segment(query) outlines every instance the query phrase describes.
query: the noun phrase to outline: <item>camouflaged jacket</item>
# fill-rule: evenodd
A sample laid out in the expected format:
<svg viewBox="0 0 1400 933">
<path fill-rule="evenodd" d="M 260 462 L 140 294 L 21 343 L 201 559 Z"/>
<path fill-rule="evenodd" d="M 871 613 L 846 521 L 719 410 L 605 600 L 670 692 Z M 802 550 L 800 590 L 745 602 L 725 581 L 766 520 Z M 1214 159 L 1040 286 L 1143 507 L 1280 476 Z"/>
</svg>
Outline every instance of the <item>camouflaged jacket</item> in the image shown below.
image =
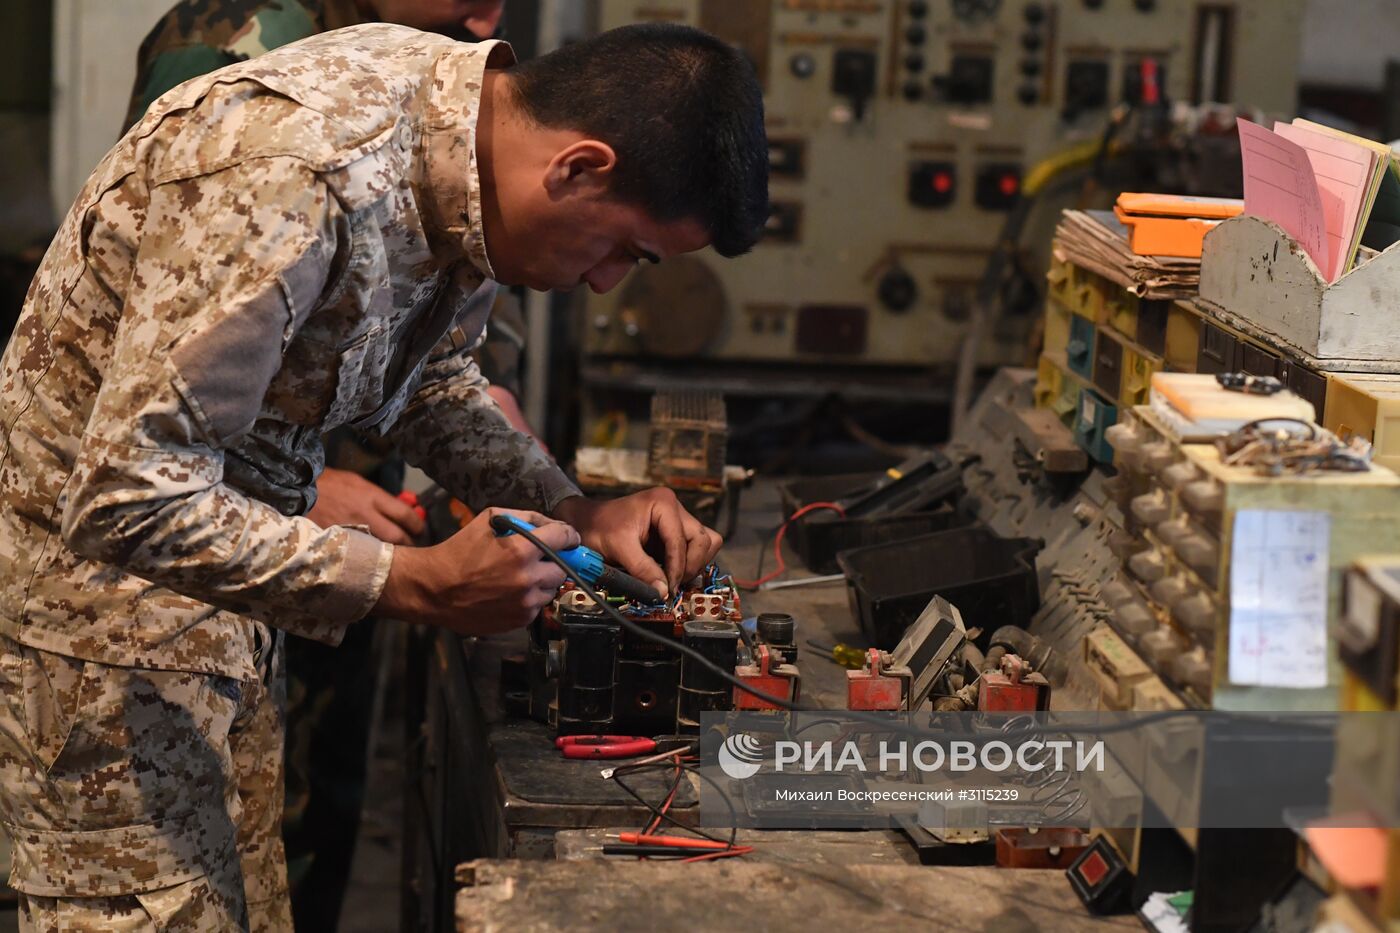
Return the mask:
<svg viewBox="0 0 1400 933">
<path fill-rule="evenodd" d="M 367 22 L 355 0 L 179 0 L 154 26 L 143 41 L 138 52 L 137 73 L 123 128 L 134 126 L 157 97 L 185 81 L 325 31 Z"/>
<path fill-rule="evenodd" d="M 140 45 L 137 61 L 137 72 L 123 129 L 133 126 L 156 99 L 179 84 L 218 69 L 259 56 L 280 47 L 329 30 L 366 23 L 368 19 L 355 0 L 180 0 L 158 21 Z M 520 374 L 524 329 L 517 302 L 508 292 L 501 293 L 493 310 L 484 341 L 472 354 L 489 382 L 519 396 L 522 391 Z"/>
<path fill-rule="evenodd" d="M 305 517 L 323 461 L 321 433 L 345 424 L 390 436 L 406 456 L 465 502 L 550 510 L 577 490 L 531 440 L 508 426 L 466 350 L 432 352 L 452 326 L 479 336 L 495 291 L 482 230 L 474 128 L 484 69 L 514 60 L 504 42 L 469 45 L 399 26 L 367 25 L 326 33 L 184 84 L 159 99 L 95 170 L 47 252 L 0 370 L 0 632 L 34 647 L 104 663 L 251 676 L 246 615 L 331 644 L 378 600 L 393 548 L 356 529 L 318 527 Z"/>
</svg>

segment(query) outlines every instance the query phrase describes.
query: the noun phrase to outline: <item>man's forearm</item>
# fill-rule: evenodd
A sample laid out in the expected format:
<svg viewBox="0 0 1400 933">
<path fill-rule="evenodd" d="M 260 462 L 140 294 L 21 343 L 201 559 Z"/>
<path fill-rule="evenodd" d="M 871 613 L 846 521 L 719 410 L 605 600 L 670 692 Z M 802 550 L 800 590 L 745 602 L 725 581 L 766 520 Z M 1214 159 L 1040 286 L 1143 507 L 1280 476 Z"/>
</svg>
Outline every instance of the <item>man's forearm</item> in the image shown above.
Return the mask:
<svg viewBox="0 0 1400 933">
<path fill-rule="evenodd" d="M 290 517 L 219 482 L 217 464 L 200 465 L 200 458 L 153 451 L 137 452 L 102 445 L 88 437 L 76 463 L 62 526 L 65 542 L 79 555 L 114 565 L 182 595 L 264 620 L 301 636 L 336 644 L 348 624 L 365 615 L 380 596 L 390 570 L 390 547 L 364 533 L 344 527 L 321 529 L 308 519 Z"/>
<path fill-rule="evenodd" d="M 430 547 L 393 546 L 391 566 L 384 586 L 371 614 L 377 616 L 413 621 L 423 616 L 433 602 L 433 581 L 443 578 L 443 570 L 438 564 L 437 553 Z"/>
<path fill-rule="evenodd" d="M 553 517 L 576 527 L 580 524 L 586 524 L 586 516 L 590 514 L 595 504 L 581 493 L 570 495 L 559 501 L 549 513 Z"/>
<path fill-rule="evenodd" d="M 485 382 L 470 359 L 434 363 L 417 393 L 393 429 L 392 436 L 400 445 L 407 459 L 476 511 L 491 506 L 531 509 L 550 515 L 563 500 L 581 495 L 579 490 L 531 437 L 515 429 L 487 393 Z"/>
</svg>

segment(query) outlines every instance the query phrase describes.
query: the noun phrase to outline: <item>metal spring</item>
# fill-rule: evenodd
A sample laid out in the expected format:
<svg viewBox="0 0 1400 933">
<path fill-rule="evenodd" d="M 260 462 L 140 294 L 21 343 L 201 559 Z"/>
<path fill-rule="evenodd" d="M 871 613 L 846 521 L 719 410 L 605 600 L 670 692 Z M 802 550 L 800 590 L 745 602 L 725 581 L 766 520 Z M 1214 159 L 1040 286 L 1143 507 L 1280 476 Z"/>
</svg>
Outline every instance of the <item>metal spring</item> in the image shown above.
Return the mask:
<svg viewBox="0 0 1400 933">
<path fill-rule="evenodd" d="M 1038 755 L 1025 757 L 1028 764 L 1043 766 L 1019 775 L 1015 781 L 1031 792 L 1031 804 L 1039 806 L 1041 814 L 1051 821 L 1062 824 L 1082 810 L 1087 802 L 1086 794 L 1069 770 L 1050 770 L 1047 766 L 1054 754 L 1048 745 L 1042 747 Z M 1038 730 L 1039 724 L 1035 717 L 1027 715 L 1009 717 L 999 728 L 1005 735 L 1021 730 Z M 1069 741 L 1069 735 L 1062 733 L 1054 738 Z"/>
</svg>

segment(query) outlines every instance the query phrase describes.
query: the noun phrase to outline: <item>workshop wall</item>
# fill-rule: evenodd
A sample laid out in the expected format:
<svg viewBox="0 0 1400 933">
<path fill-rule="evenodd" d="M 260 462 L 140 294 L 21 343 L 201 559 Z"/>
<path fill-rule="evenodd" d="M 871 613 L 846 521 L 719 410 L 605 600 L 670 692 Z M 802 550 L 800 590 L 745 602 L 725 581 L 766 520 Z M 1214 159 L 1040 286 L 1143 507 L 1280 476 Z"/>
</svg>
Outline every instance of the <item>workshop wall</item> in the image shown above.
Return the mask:
<svg viewBox="0 0 1400 933">
<path fill-rule="evenodd" d="M 1380 90 L 1387 61 L 1400 57 L 1395 40 L 1400 33 L 1400 5 L 1391 0 L 1310 0 L 1305 9 L 1303 30 L 1304 38 L 1300 63 L 1300 82 L 1307 83 L 1349 86 L 1373 90 Z"/>
<path fill-rule="evenodd" d="M 52 0 L 9 0 L 0 6 L 0 148 L 6 169 L 0 173 L 0 253 L 12 254 L 44 236 L 53 223 L 46 198 L 50 93 Z"/>
<path fill-rule="evenodd" d="M 52 0 L 9 0 L 0 6 L 0 162 L 4 167 L 0 172 L 0 344 L 9 336 L 33 271 L 54 223 L 48 199 Z"/>
<path fill-rule="evenodd" d="M 118 138 L 135 76 L 135 59 L 140 43 L 160 16 L 173 5 L 173 0 L 52 0 L 54 23 L 52 204 L 57 217 L 63 216 L 92 169 Z"/>
<path fill-rule="evenodd" d="M 50 10 L 53 17 L 53 131 L 52 202 L 56 215 L 64 213 L 87 175 L 117 136 L 134 72 L 135 50 L 155 19 L 171 5 L 172 0 L 9 0 L 0 7 L 0 44 L 7 51 L 0 65 L 0 105 L 8 111 L 17 97 L 31 102 L 48 98 L 41 77 L 49 71 L 49 32 L 43 29 L 42 42 L 32 41 Z M 1390 38 L 1400 33 L 1400 5 L 1390 0 L 1311 0 L 1306 4 L 1301 76 L 1305 82 L 1379 88 L 1387 58 L 1396 55 Z M 575 11 L 547 1 L 545 14 L 575 16 Z M 15 148 L 1 137 L 0 145 L 7 154 Z M 18 173 L 7 171 L 3 182 L 10 183 Z M 4 210 L 10 210 L 12 198 L 6 197 Z M 580 7 L 587 5 L 573 0 L 567 6 Z M 29 125 L 25 132 L 38 139 Z M 10 234 L 9 223 L 0 236 Z"/>
</svg>

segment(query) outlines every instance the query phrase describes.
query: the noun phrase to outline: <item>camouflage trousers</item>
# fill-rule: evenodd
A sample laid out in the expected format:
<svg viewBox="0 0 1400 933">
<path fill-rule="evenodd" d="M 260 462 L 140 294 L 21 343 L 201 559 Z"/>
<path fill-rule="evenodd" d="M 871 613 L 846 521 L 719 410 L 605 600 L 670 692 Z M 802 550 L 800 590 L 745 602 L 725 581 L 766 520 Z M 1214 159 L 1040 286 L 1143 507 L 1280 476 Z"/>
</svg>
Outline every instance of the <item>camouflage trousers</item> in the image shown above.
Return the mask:
<svg viewBox="0 0 1400 933">
<path fill-rule="evenodd" d="M 213 675 L 116 667 L 43 652 L 0 638 L 0 818 L 15 850 L 10 884 L 20 892 L 20 929 L 125 931 L 292 930 L 281 834 L 284 684 L 281 635 L 252 622 L 259 677 L 245 681 Z"/>
</svg>

